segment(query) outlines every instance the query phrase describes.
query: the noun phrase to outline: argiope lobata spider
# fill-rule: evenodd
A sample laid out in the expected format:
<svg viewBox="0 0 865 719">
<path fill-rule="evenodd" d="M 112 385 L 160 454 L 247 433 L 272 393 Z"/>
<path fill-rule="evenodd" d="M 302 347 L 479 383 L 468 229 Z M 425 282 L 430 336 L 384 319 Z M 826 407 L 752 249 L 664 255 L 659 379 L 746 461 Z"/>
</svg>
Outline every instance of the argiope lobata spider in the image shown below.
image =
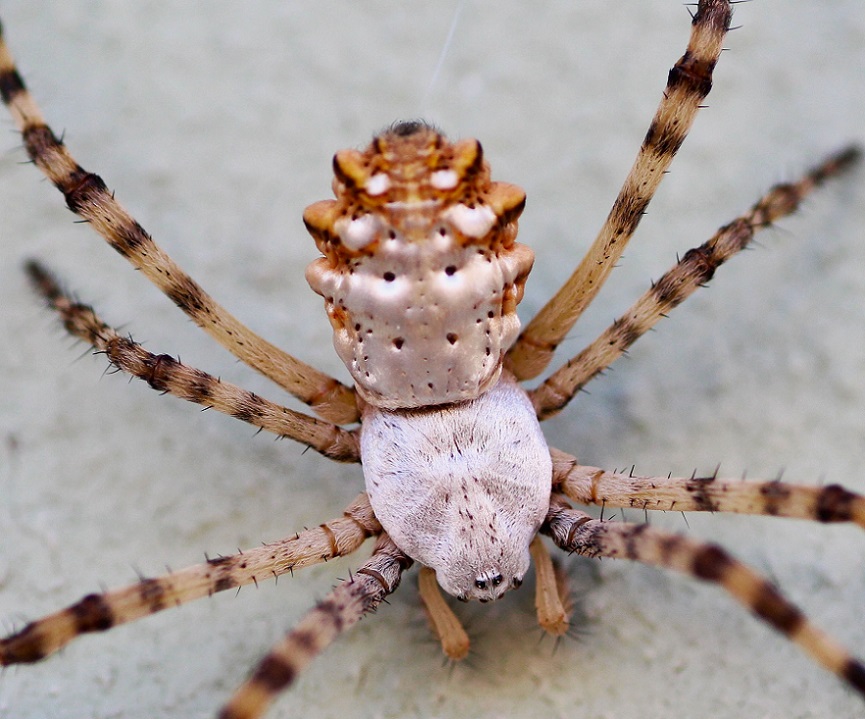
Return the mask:
<svg viewBox="0 0 865 719">
<path fill-rule="evenodd" d="M 497 174 L 501 175 L 504 174 L 500 172 Z M 720 218 L 723 219 L 727 219 L 725 218 Z M 494 169 L 495 169 L 495 168 L 494 167 Z M 106 174 L 107 174 L 107 173 L 106 172 Z M 155 343 L 154 342 L 154 344 L 155 344 Z"/>
</svg>

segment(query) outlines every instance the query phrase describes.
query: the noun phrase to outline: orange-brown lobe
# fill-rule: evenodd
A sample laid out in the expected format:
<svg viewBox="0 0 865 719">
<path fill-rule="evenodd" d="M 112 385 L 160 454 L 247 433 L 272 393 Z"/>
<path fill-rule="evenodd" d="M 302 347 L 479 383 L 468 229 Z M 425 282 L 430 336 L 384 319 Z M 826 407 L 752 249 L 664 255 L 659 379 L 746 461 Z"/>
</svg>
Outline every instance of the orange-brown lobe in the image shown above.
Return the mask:
<svg viewBox="0 0 865 719">
<path fill-rule="evenodd" d="M 422 214 L 431 221 L 436 213 L 453 204 L 477 205 L 484 204 L 490 207 L 498 219 L 495 236 L 489 240 L 511 245 L 516 235 L 516 222 L 525 205 L 525 193 L 521 188 L 507 183 L 491 182 L 489 165 L 484 159 L 481 144 L 473 138 L 452 143 L 434 128 L 420 122 L 405 122 L 396 125 L 377 136 L 363 152 L 352 149 L 338 151 L 333 159 L 335 200 L 324 200 L 311 205 L 304 211 L 304 221 L 321 252 L 329 258 L 336 254 L 342 258 L 358 254 L 344 247 L 334 229 L 334 223 L 341 218 L 357 218 L 365 213 L 384 211 L 400 225 L 400 212 L 386 209 L 396 203 L 407 203 L 415 214 L 423 208 Z M 373 243 L 364 250 L 374 251 Z"/>
</svg>

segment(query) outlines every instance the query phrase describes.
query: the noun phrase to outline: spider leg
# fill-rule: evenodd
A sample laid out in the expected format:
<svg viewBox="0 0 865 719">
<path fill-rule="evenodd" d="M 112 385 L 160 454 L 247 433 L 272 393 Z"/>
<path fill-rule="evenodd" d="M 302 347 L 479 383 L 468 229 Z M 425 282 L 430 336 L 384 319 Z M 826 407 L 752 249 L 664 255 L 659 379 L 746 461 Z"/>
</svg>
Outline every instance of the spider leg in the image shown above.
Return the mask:
<svg viewBox="0 0 865 719">
<path fill-rule="evenodd" d="M 347 508 L 342 517 L 282 540 L 233 555 L 211 559 L 204 563 L 155 578 L 149 578 L 125 588 L 87 596 L 69 607 L 30 623 L 17 632 L 0 640 L 0 666 L 39 661 L 60 649 L 78 636 L 91 632 L 102 631 L 214 593 L 278 576 L 302 568 L 352 553 L 370 536 L 377 535 L 382 531 L 365 494 L 361 494 Z"/>
<path fill-rule="evenodd" d="M 448 659 L 452 661 L 460 661 L 468 655 L 470 644 L 470 640 L 461 622 L 447 603 L 441 592 L 433 569 L 425 566 L 420 569 L 418 577 L 419 594 L 421 599 L 432 631 L 441 644 L 442 650 Z"/>
<path fill-rule="evenodd" d="M 0 24 L 0 93 L 22 135 L 26 151 L 33 162 L 63 194 L 70 209 L 93 226 L 106 241 L 138 269 L 197 324 L 234 355 L 309 405 L 323 418 L 341 424 L 357 421 L 359 415 L 353 390 L 283 351 L 257 335 L 219 305 L 156 244 L 152 238 L 119 203 L 100 177 L 83 169 L 51 130 L 17 70 L 12 56 L 3 39 Z"/>
<path fill-rule="evenodd" d="M 704 99 L 711 89 L 713 70 L 721 52 L 723 40 L 729 27 L 732 11 L 730 2 L 718 0 L 702 0 L 693 18 L 691 35 L 686 51 L 670 72 L 663 97 L 632 167 L 599 234 L 573 274 L 527 326 L 507 356 L 507 367 L 521 380 L 537 376 L 549 363 L 556 348 L 600 289 L 632 236 L 670 163 L 683 142 Z"/>
<path fill-rule="evenodd" d="M 360 462 L 360 454 L 356 433 L 282 406 L 200 370 L 183 364 L 168 355 L 154 355 L 128 337 L 122 336 L 98 317 L 90 306 L 75 302 L 61 290 L 55 278 L 39 263 L 29 262 L 25 268 L 36 289 L 60 316 L 68 332 L 92 345 L 98 352 L 104 352 L 114 367 L 148 383 L 152 388 L 224 413 L 270 432 L 299 441 L 328 457 L 339 461 Z"/>
<path fill-rule="evenodd" d="M 561 410 L 585 384 L 607 367 L 672 309 L 709 281 L 718 267 L 749 244 L 757 231 L 794 212 L 806 196 L 828 179 L 848 169 L 860 159 L 861 151 L 855 147 L 849 147 L 829 157 L 796 182 L 775 185 L 746 213 L 718 230 L 712 238 L 702 245 L 689 251 L 619 318 L 594 341 L 529 393 L 540 420 L 546 419 Z"/>
<path fill-rule="evenodd" d="M 553 448 L 553 490 L 563 493 L 578 503 L 662 511 L 702 511 L 765 515 L 812 520 L 826 523 L 853 522 L 865 529 L 865 496 L 854 493 L 836 484 L 819 487 L 795 485 L 777 481 L 724 480 L 713 475 L 705 477 L 651 477 L 611 472 L 598 468 L 579 465 L 574 457 Z"/>
<path fill-rule="evenodd" d="M 814 659 L 851 686 L 857 692 L 865 698 L 865 666 L 832 638 L 814 625 L 766 579 L 718 546 L 657 530 L 649 526 L 597 520 L 580 511 L 570 508 L 560 495 L 554 495 L 550 511 L 542 531 L 550 535 L 560 548 L 586 556 L 624 558 L 678 571 L 693 577 L 718 584 L 745 607 L 796 644 Z"/>
<path fill-rule="evenodd" d="M 379 604 L 398 587 L 403 571 L 411 566 L 412 560 L 400 551 L 384 532 L 378 540 L 373 554 L 369 561 L 335 588 L 290 631 L 262 660 L 249 678 L 234 694 L 218 715 L 222 719 L 253 719 L 261 717 L 279 693 L 293 683 L 299 673 L 344 631 L 352 626 L 366 614 L 375 611 Z"/>
<path fill-rule="evenodd" d="M 566 598 L 561 595 L 559 580 L 551 557 L 540 536 L 536 535 L 530 546 L 531 554 L 536 576 L 536 590 L 535 603 L 538 621 L 542 629 L 549 634 L 556 637 L 564 635 L 569 627 L 569 618 L 565 603 Z"/>
</svg>

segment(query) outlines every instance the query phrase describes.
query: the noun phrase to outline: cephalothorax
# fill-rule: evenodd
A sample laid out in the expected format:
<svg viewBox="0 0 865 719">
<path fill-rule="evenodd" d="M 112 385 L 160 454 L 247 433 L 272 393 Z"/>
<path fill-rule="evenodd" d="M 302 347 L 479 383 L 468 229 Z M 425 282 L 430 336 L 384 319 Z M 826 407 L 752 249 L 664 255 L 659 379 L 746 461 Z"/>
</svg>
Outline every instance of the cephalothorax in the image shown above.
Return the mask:
<svg viewBox="0 0 865 719">
<path fill-rule="evenodd" d="M 663 96 L 633 165 L 598 236 L 571 277 L 521 332 L 516 311 L 534 255 L 514 239 L 526 196 L 517 186 L 492 181 L 477 140 L 450 141 L 424 122 L 399 123 L 376 137 L 366 151 L 344 150 L 334 157 L 334 199 L 310 205 L 303 217 L 322 254 L 306 271 L 310 285 L 324 298 L 336 349 L 356 383 L 349 387 L 260 338 L 227 312 L 166 254 L 118 202 L 101 178 L 81 167 L 43 119 L 0 34 L 0 93 L 20 131 L 27 154 L 64 196 L 67 205 L 227 350 L 308 405 L 319 418 L 292 410 L 164 355 L 152 353 L 103 322 L 89 306 L 73 301 L 39 262 L 28 261 L 27 274 L 72 334 L 88 341 L 116 367 L 156 388 L 305 444 L 335 461 L 362 462 L 367 487 L 338 518 L 273 543 L 85 598 L 0 640 L 0 666 L 42 660 L 81 634 L 102 631 L 176 605 L 352 553 L 369 537 L 377 538 L 371 558 L 333 589 L 271 650 L 219 713 L 223 719 L 258 718 L 314 657 L 391 593 L 414 561 L 420 562 L 419 592 L 444 651 L 454 661 L 467 656 L 468 637 L 437 586 L 461 599 L 493 600 L 521 583 L 531 560 L 535 567 L 538 620 L 544 631 L 560 637 L 568 628 L 568 605 L 541 534 L 567 552 L 640 561 L 715 583 L 865 698 L 865 665 L 812 623 L 765 578 L 716 546 L 640 524 L 604 521 L 573 507 L 571 503 L 651 510 L 736 512 L 865 525 L 865 498 L 835 484 L 819 487 L 704 477 L 644 477 L 583 466 L 571 455 L 547 446 L 538 423 L 556 413 L 653 325 L 713 276 L 719 266 L 750 243 L 756 231 L 791 213 L 814 188 L 853 165 L 861 153 L 852 146 L 828 157 L 793 183 L 777 185 L 703 244 L 689 251 L 600 336 L 530 391 L 518 384 L 539 374 L 616 264 L 707 95 L 731 16 L 731 1 L 700 0 L 686 51 L 670 72 Z"/>
<path fill-rule="evenodd" d="M 520 585 L 529 567 L 529 547 L 549 509 L 551 464 L 549 452 L 533 410 L 523 390 L 507 374 L 481 397 L 441 407 L 402 411 L 384 410 L 370 406 L 364 410 L 361 438 L 361 450 L 367 493 L 375 514 L 391 537 L 409 556 L 435 571 L 440 585 L 454 597 L 489 601 Z"/>
</svg>

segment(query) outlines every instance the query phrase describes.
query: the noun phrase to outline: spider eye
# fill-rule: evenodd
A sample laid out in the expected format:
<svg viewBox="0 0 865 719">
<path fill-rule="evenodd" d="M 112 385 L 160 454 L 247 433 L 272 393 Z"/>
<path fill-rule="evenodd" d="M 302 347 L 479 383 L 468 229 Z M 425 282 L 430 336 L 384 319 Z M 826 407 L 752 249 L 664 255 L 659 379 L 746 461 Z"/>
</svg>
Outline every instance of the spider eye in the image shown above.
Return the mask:
<svg viewBox="0 0 865 719">
<path fill-rule="evenodd" d="M 477 588 L 482 590 L 487 588 L 487 584 L 486 580 L 481 579 L 477 579 L 474 583 Z"/>
<path fill-rule="evenodd" d="M 496 574 L 492 579 L 492 583 L 494 587 L 498 587 L 502 582 L 503 578 L 501 574 Z"/>
<path fill-rule="evenodd" d="M 512 584 L 513 588 L 518 588 L 522 585 L 523 581 L 523 579 L 519 577 L 514 577 L 512 581 Z"/>
</svg>

